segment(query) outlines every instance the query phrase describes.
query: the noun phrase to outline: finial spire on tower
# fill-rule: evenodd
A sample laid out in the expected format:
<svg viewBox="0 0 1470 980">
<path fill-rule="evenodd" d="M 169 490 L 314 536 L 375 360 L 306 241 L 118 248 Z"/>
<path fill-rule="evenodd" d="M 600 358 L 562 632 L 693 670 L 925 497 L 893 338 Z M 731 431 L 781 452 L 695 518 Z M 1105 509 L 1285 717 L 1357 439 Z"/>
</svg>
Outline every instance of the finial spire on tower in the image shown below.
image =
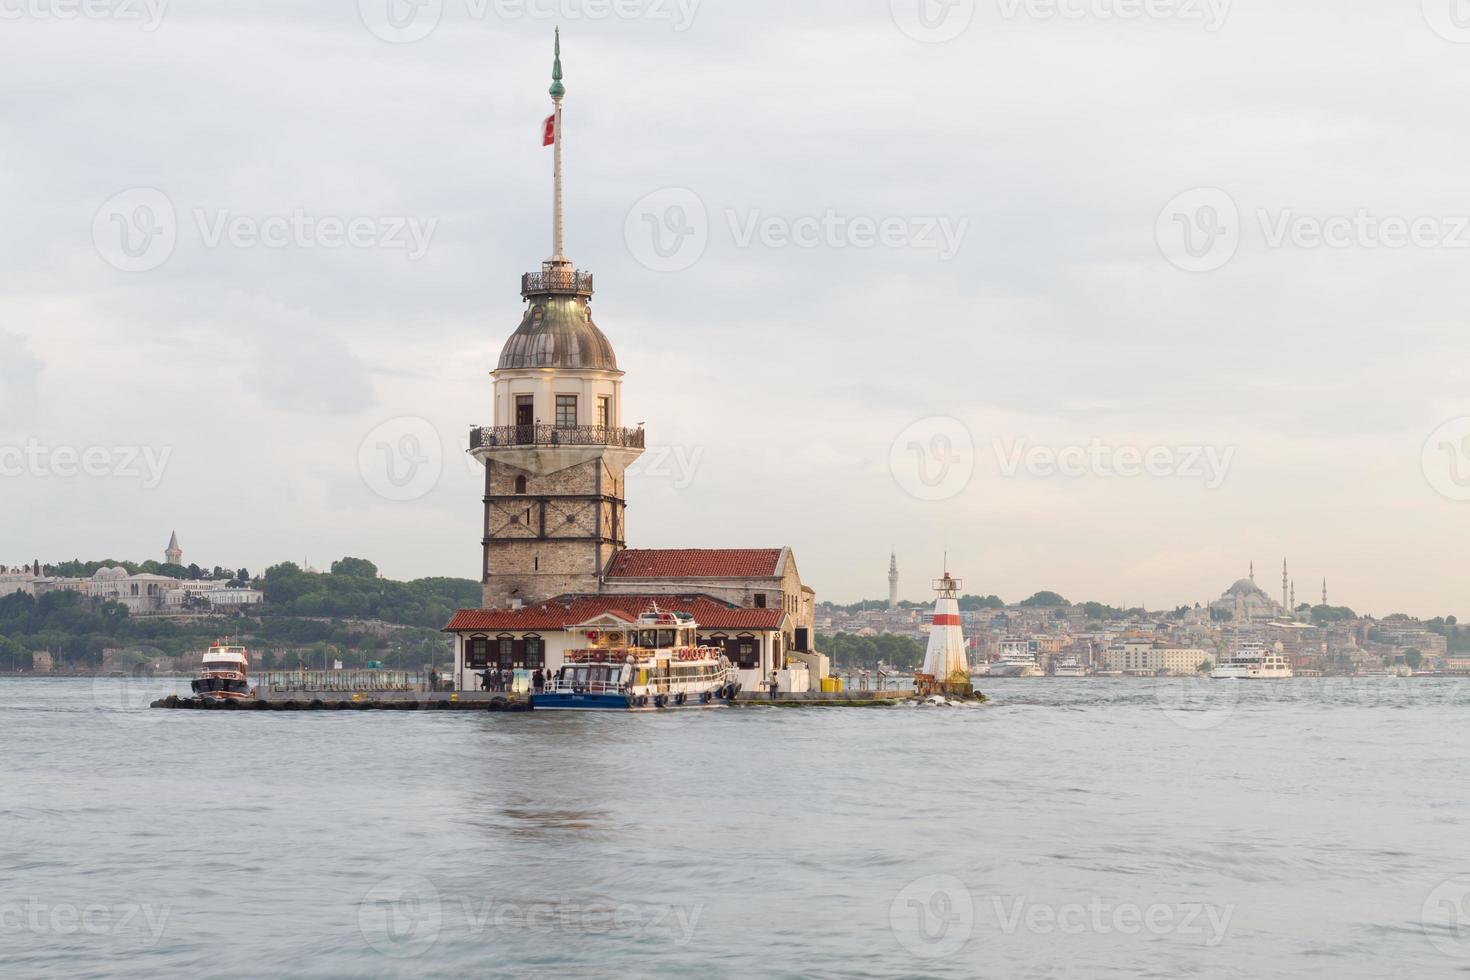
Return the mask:
<svg viewBox="0 0 1470 980">
<path fill-rule="evenodd" d="M 562 146 L 563 138 L 562 115 L 562 104 L 566 91 L 563 81 L 559 32 L 559 27 L 555 29 L 553 80 L 549 92 L 554 105 L 553 128 L 554 152 L 554 204 L 553 253 L 549 262 L 560 265 L 565 264 L 564 249 L 564 222 Z"/>
</svg>

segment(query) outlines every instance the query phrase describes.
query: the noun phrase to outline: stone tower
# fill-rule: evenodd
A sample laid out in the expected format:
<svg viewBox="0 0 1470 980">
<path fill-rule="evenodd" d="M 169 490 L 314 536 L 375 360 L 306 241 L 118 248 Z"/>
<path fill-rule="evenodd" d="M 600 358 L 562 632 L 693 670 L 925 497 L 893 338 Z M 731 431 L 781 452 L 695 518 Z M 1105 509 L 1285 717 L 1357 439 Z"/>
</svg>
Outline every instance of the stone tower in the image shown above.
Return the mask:
<svg viewBox="0 0 1470 980">
<path fill-rule="evenodd" d="M 889 587 L 889 598 L 888 605 L 890 610 L 897 608 L 899 603 L 898 592 L 899 574 L 896 559 L 896 550 L 891 552 L 888 575 Z"/>
<path fill-rule="evenodd" d="M 562 103 L 564 95 L 558 33 L 551 91 L 554 109 L 547 135 L 554 149 L 553 251 L 539 271 L 522 276 L 523 320 L 503 347 L 494 378 L 494 425 L 471 431 L 471 453 L 485 465 L 482 547 L 483 603 L 489 609 L 542 601 L 564 593 L 597 593 L 613 557 L 626 546 L 625 471 L 644 452 L 644 430 L 621 427 L 621 373 L 611 344 L 592 320 L 593 275 L 576 269 L 563 252 Z"/>
<path fill-rule="evenodd" d="M 182 565 L 182 560 L 183 554 L 178 541 L 176 531 L 171 534 L 171 538 L 165 552 L 165 559 L 168 564 L 177 565 Z"/>
</svg>

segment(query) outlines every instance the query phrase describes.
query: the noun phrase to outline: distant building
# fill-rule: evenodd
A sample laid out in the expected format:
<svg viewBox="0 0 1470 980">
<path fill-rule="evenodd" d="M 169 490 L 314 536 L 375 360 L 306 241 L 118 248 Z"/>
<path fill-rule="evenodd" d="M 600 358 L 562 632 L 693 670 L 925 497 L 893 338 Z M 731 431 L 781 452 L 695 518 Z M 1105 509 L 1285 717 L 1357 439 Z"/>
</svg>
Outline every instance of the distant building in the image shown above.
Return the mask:
<svg viewBox="0 0 1470 980">
<path fill-rule="evenodd" d="M 890 610 L 897 609 L 899 602 L 899 573 L 896 560 L 896 550 L 891 555 L 888 574 L 889 594 L 888 606 Z"/>
<path fill-rule="evenodd" d="M 44 651 L 32 652 L 31 658 L 32 660 L 32 671 L 39 673 L 48 673 L 53 671 L 55 667 L 54 657 L 51 653 Z"/>
<path fill-rule="evenodd" d="M 171 538 L 165 552 L 165 559 L 168 564 L 177 565 L 182 565 L 183 553 L 179 544 L 176 531 L 171 534 Z"/>
<path fill-rule="evenodd" d="M 1283 604 L 1274 600 L 1255 583 L 1253 565 L 1250 577 L 1236 581 L 1220 598 L 1210 603 L 1210 610 L 1219 617 L 1239 623 L 1265 622 L 1286 616 L 1287 610 Z"/>
</svg>

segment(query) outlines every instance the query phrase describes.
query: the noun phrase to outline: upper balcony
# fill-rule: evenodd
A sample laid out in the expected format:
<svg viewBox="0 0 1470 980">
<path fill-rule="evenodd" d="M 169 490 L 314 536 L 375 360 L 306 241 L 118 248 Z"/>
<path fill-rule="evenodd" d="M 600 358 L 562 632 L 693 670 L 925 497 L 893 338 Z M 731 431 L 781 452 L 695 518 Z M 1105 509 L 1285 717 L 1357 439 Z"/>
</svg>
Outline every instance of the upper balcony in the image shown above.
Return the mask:
<svg viewBox="0 0 1470 980">
<path fill-rule="evenodd" d="M 470 439 L 470 451 L 505 448 L 540 447 L 608 447 L 643 450 L 645 446 L 645 430 L 603 426 L 580 426 L 562 427 L 551 425 L 536 424 L 472 428 Z"/>
<path fill-rule="evenodd" d="M 522 278 L 522 298 L 528 298 L 533 295 L 556 295 L 591 296 L 593 292 L 593 274 L 575 270 L 569 266 L 564 267 L 548 266 L 537 272 L 524 274 Z"/>
</svg>

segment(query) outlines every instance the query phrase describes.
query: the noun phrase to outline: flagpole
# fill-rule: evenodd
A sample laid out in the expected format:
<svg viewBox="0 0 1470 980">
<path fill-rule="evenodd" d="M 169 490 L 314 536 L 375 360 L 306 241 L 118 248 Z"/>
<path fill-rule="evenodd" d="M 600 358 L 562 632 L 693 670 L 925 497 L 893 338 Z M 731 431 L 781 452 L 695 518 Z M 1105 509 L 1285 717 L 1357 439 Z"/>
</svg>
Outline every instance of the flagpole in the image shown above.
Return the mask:
<svg viewBox="0 0 1470 980">
<path fill-rule="evenodd" d="M 564 241 L 564 211 L 563 190 L 562 105 L 565 89 L 562 83 L 559 31 L 559 26 L 556 33 L 553 81 L 550 92 L 554 105 L 553 135 L 554 139 L 554 206 L 553 229 L 553 263 L 564 263 L 563 245 Z"/>
</svg>

